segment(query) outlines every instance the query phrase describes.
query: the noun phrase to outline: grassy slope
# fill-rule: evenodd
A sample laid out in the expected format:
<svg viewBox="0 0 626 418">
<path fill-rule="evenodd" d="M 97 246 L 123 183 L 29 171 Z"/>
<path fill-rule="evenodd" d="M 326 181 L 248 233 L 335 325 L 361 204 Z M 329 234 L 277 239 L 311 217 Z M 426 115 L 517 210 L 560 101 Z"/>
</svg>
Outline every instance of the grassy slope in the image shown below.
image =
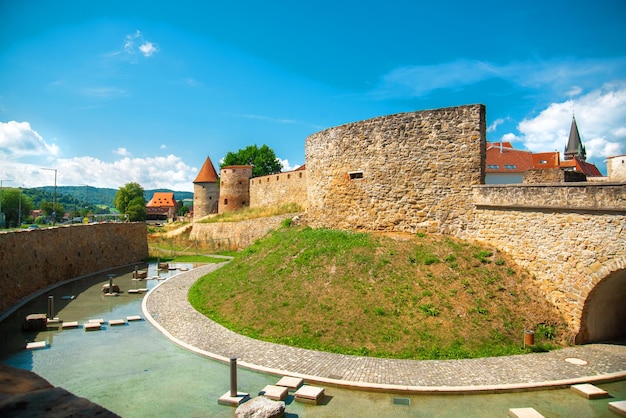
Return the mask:
<svg viewBox="0 0 626 418">
<path fill-rule="evenodd" d="M 543 298 L 527 289 L 528 276 L 503 256 L 481 247 L 447 237 L 400 234 L 386 235 L 291 227 L 274 232 L 245 250 L 229 265 L 199 280 L 190 291 L 190 300 L 198 310 L 235 331 L 260 339 L 328 351 L 399 358 L 459 358 L 522 353 L 523 331 L 542 323 L 551 325 L 539 329 L 553 332 L 563 322 L 560 316 Z M 538 344 L 542 342 L 542 332 L 536 335 Z"/>
</svg>

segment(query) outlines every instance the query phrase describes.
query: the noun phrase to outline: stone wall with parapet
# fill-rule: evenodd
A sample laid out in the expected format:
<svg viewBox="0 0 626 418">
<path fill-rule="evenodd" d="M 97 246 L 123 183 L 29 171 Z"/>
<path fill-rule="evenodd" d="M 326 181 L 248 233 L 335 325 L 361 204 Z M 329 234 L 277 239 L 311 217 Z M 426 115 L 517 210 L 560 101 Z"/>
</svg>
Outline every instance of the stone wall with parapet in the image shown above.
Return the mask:
<svg viewBox="0 0 626 418">
<path fill-rule="evenodd" d="M 626 212 L 626 183 L 593 182 L 580 182 L 578 183 L 524 184 L 494 185 L 481 185 L 473 188 L 473 201 L 478 206 L 516 208 L 546 208 L 559 209 Z"/>
<path fill-rule="evenodd" d="M 148 259 L 147 232 L 145 223 L 102 223 L 90 225 L 78 225 L 4 233 L 0 234 L 0 310 L 0 314 L 22 299 L 55 283 L 103 270 L 122 266 Z"/>
<path fill-rule="evenodd" d="M 190 240 L 194 241 L 198 241 L 212 245 L 213 249 L 228 250 L 235 250 L 242 249 L 252 244 L 256 240 L 261 238 L 271 230 L 279 228 L 284 219 L 292 218 L 298 214 L 284 214 L 275 216 L 269 217 L 246 220 L 238 222 L 216 222 L 206 223 L 198 222 L 194 223 L 190 235 Z"/>
<path fill-rule="evenodd" d="M 563 314 L 573 334 L 572 338 L 584 338 L 583 310 L 590 294 L 597 284 L 610 275 L 626 268 L 626 184 L 594 183 L 575 184 L 568 183 L 548 185 L 481 185 L 473 188 L 477 208 L 474 212 L 474 220 L 465 237 L 487 243 L 509 254 L 518 264 L 532 272 L 534 282 Z"/>
<path fill-rule="evenodd" d="M 306 210 L 307 200 L 307 174 L 306 170 L 298 170 L 296 171 L 286 172 L 259 177 L 250 179 L 250 207 L 279 206 L 289 203 L 296 203 Z"/>
<path fill-rule="evenodd" d="M 460 235 L 473 218 L 472 185 L 484 184 L 485 138 L 485 108 L 482 104 L 454 107 L 385 116 L 323 130 L 307 138 L 305 150 L 308 188 L 307 219 L 312 226 L 345 229 L 385 230 L 413 232 L 424 231 Z"/>
</svg>

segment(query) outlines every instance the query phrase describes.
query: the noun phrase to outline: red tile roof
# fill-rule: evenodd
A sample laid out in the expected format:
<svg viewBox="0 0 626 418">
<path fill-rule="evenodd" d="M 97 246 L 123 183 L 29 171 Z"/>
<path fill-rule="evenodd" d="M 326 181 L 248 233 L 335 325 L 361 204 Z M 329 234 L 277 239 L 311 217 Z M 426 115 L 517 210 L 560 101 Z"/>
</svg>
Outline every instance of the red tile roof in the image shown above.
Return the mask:
<svg viewBox="0 0 626 418">
<path fill-rule="evenodd" d="M 193 183 L 216 183 L 218 180 L 218 176 L 216 171 L 208 155 L 202 167 Z"/>
<path fill-rule="evenodd" d="M 533 162 L 532 153 L 529 151 L 514 149 L 508 141 L 503 143 L 490 143 L 487 145 L 486 160 L 486 173 L 522 173 L 533 168 Z"/>
<path fill-rule="evenodd" d="M 175 207 L 176 203 L 174 199 L 174 192 L 155 192 L 152 198 L 145 207 Z"/>
</svg>

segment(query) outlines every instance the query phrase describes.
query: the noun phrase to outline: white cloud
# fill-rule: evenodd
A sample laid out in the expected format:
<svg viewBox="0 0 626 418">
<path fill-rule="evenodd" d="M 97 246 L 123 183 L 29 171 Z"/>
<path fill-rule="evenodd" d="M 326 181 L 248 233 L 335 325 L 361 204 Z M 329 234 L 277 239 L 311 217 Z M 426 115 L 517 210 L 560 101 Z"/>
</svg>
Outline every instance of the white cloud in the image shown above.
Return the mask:
<svg viewBox="0 0 626 418">
<path fill-rule="evenodd" d="M 113 151 L 113 153 L 122 156 L 131 156 L 131 154 L 127 149 L 123 147 L 119 147 Z"/>
<path fill-rule="evenodd" d="M 158 47 L 154 44 L 151 42 L 144 42 L 139 48 L 139 49 L 143 54 L 145 57 L 149 57 L 153 55 L 154 53 L 158 51 Z"/>
<path fill-rule="evenodd" d="M 296 169 L 301 166 L 300 164 L 296 164 L 292 166 L 289 162 L 288 159 L 283 159 L 277 158 L 277 159 L 282 165 L 282 172 L 286 172 L 295 170 Z"/>
<path fill-rule="evenodd" d="M 584 60 L 565 59 L 539 60 L 501 64 L 482 61 L 461 59 L 451 62 L 432 65 L 415 65 L 396 68 L 383 76 L 377 87 L 371 94 L 380 98 L 397 97 L 421 97 L 439 89 L 459 89 L 490 79 L 502 79 L 519 86 L 546 89 L 557 91 L 570 97 L 579 94 L 589 82 L 594 82 L 597 77 L 607 80 L 615 78 L 618 71 L 626 68 L 626 58 L 617 58 L 613 59 L 597 60 L 592 59 Z"/>
<path fill-rule="evenodd" d="M 126 35 L 123 44 L 123 48 L 124 52 L 129 55 L 133 55 L 137 53 L 137 48 L 145 57 L 149 57 L 160 50 L 157 45 L 158 44 L 145 40 L 141 31 L 137 30 L 135 33 Z M 140 46 L 136 47 L 137 43 Z"/>
<path fill-rule="evenodd" d="M 34 130 L 33 130 L 28 122 L 9 121 L 8 123 L 0 122 L 0 155 L 2 159 L 18 159 L 29 156 L 57 156 L 60 150 L 56 144 L 49 144 Z"/>
<path fill-rule="evenodd" d="M 606 84 L 601 88 L 567 101 L 559 103 L 552 103 L 535 117 L 523 120 L 518 126 L 519 135 L 508 133 L 501 139 L 514 137 L 523 143 L 525 147 L 534 152 L 558 151 L 562 152 L 567 144 L 573 113 L 575 115 L 581 138 L 586 148 L 588 159 L 594 159 L 598 160 L 626 152 L 626 82 Z"/>
<path fill-rule="evenodd" d="M 158 148 L 165 150 L 167 147 L 165 144 L 163 144 Z"/>
<path fill-rule="evenodd" d="M 487 127 L 487 132 L 491 132 L 495 131 L 498 126 L 505 122 L 505 119 L 499 118 L 500 119 L 496 119 L 492 124 Z M 507 120 L 510 118 L 508 118 L 506 119 Z"/>
<path fill-rule="evenodd" d="M 165 188 L 180 191 L 193 191 L 193 180 L 199 170 L 186 164 L 176 155 L 169 155 L 164 157 L 132 158 L 127 157 L 111 162 L 105 162 L 97 158 L 86 156 L 69 159 L 57 159 L 47 164 L 57 170 L 57 185 L 74 185 L 87 184 L 94 187 L 119 188 L 130 182 L 138 182 L 144 189 Z M 54 176 L 41 170 L 42 165 L 26 164 L 15 162 L 9 162 L 0 166 L 0 175 L 4 179 L 12 179 L 13 183 L 27 187 L 33 187 L 48 186 L 54 184 Z"/>
</svg>

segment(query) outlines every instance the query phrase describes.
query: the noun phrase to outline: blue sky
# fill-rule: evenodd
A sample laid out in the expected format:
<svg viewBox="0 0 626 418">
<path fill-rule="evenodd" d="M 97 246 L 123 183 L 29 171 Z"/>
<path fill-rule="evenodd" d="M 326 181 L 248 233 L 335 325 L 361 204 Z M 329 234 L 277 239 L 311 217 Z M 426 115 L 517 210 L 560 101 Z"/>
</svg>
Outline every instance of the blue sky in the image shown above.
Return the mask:
<svg viewBox="0 0 626 418">
<path fill-rule="evenodd" d="M 445 2 L 388 0 L 384 2 L 328 1 L 217 2 L 211 1 L 22 1 L 0 0 L 0 178 L 7 187 L 53 185 L 54 173 L 40 168 L 57 169 L 57 184 L 118 188 L 134 180 L 144 187 L 192 191 L 192 181 L 208 155 L 217 167 L 226 153 L 254 144 L 271 146 L 288 171 L 304 163 L 305 137 L 329 127 L 388 114 L 478 103 L 487 105 L 488 141 L 510 140 L 517 148 L 535 151 L 563 151 L 574 113 L 589 157 L 606 175 L 605 157 L 626 153 L 626 0 L 524 2 L 520 3 L 449 1 Z"/>
</svg>

